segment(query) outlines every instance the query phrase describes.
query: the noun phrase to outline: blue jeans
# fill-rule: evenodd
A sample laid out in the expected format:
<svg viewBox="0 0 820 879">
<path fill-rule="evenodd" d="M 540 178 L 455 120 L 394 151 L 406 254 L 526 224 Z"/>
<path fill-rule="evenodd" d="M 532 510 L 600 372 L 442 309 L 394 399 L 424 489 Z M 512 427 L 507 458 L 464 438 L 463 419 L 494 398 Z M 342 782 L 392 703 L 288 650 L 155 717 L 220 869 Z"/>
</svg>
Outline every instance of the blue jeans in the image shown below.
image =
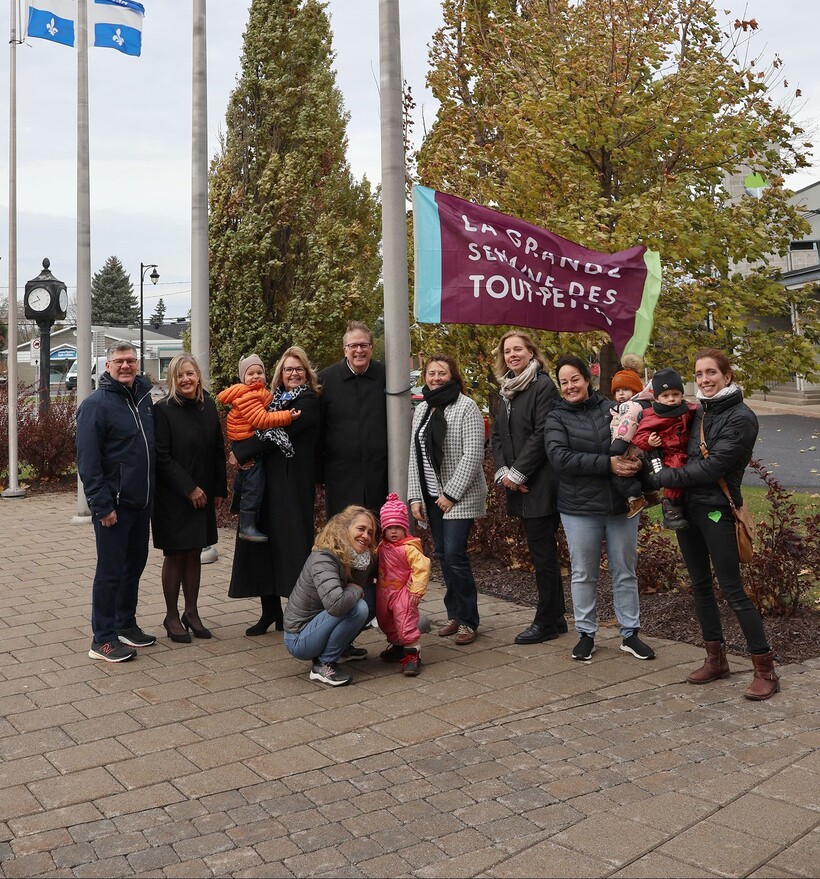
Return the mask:
<svg viewBox="0 0 820 879">
<path fill-rule="evenodd" d="M 283 640 L 286 648 L 294 658 L 302 660 L 317 660 L 323 664 L 331 664 L 337 662 L 342 653 L 361 631 L 368 617 L 368 605 L 363 599 L 359 599 L 352 609 L 343 617 L 334 616 L 323 610 L 315 617 L 297 634 L 285 632 Z"/>
<path fill-rule="evenodd" d="M 619 623 L 621 636 L 625 639 L 640 629 L 638 586 L 636 572 L 639 517 L 627 519 L 626 514 L 615 516 L 578 516 L 561 513 L 561 519 L 567 539 L 571 561 L 571 588 L 577 632 L 593 636 L 598 629 L 596 609 L 596 596 L 601 564 L 602 544 L 606 540 L 608 563 L 612 584 L 614 610 Z"/>
<path fill-rule="evenodd" d="M 139 581 L 144 569 L 148 556 L 150 509 L 137 510 L 119 507 L 117 511 L 117 523 L 109 527 L 102 526 L 95 515 L 93 519 L 96 540 L 97 564 L 92 590 L 92 631 L 95 643 L 105 643 L 116 639 L 119 631 L 135 626 Z"/>
<path fill-rule="evenodd" d="M 235 496 L 239 498 L 238 507 L 241 512 L 259 512 L 265 489 L 265 474 L 263 460 L 254 460 L 253 466 L 247 470 L 237 469 L 234 485 Z"/>
<path fill-rule="evenodd" d="M 476 586 L 467 552 L 467 543 L 474 519 L 445 519 L 444 514 L 431 498 L 425 497 L 425 504 L 436 555 L 440 562 L 445 586 L 444 604 L 449 619 L 454 619 L 461 625 L 466 625 L 475 630 L 479 624 L 479 616 Z"/>
</svg>

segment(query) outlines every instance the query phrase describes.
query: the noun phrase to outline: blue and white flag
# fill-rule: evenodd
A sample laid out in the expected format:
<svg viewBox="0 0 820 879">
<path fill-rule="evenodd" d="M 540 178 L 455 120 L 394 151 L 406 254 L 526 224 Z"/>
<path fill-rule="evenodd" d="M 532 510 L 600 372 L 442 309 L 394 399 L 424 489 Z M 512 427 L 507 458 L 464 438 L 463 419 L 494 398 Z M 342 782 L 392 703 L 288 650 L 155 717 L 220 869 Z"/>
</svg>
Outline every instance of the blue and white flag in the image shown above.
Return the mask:
<svg viewBox="0 0 820 879">
<path fill-rule="evenodd" d="M 131 56 L 141 55 L 142 27 L 145 12 L 143 4 L 132 0 L 93 0 L 89 12 L 89 34 L 93 46 L 111 48 Z"/>
<path fill-rule="evenodd" d="M 76 0 L 30 0 L 27 33 L 29 37 L 45 39 L 51 42 L 73 47 L 75 43 L 75 32 Z"/>
</svg>

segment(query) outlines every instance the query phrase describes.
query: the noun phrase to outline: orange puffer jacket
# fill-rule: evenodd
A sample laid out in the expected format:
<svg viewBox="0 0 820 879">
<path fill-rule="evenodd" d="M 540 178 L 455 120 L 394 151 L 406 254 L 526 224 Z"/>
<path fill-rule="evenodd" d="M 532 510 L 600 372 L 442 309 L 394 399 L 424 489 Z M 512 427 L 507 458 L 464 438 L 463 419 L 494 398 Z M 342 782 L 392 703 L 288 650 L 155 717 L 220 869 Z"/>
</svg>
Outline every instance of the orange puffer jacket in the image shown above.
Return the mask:
<svg viewBox="0 0 820 879">
<path fill-rule="evenodd" d="M 262 383 L 250 386 L 243 384 L 234 384 L 220 393 L 217 397 L 218 402 L 232 407 L 227 417 L 227 428 L 228 438 L 234 442 L 247 439 L 253 435 L 255 430 L 289 426 L 293 420 L 291 410 L 272 412 L 266 410 L 272 399 L 272 395 Z"/>
</svg>

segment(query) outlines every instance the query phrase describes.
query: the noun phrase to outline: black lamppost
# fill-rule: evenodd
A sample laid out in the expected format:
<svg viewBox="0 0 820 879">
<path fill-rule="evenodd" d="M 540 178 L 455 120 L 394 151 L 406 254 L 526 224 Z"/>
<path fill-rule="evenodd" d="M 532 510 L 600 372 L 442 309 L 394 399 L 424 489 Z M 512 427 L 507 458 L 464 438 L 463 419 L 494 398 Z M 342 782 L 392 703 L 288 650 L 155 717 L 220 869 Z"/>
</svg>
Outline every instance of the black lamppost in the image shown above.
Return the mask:
<svg viewBox="0 0 820 879">
<path fill-rule="evenodd" d="M 42 417 L 49 408 L 50 396 L 50 340 L 51 328 L 57 319 L 65 320 L 68 303 L 67 289 L 65 284 L 53 276 L 49 269 L 50 261 L 46 258 L 42 261 L 43 268 L 39 275 L 25 284 L 24 312 L 27 319 L 36 321 L 40 331 L 40 366 L 39 393 L 40 397 L 39 412 Z"/>
<path fill-rule="evenodd" d="M 144 374 L 144 282 L 145 274 L 148 269 L 154 269 L 149 276 L 152 283 L 156 285 L 160 276 L 157 270 L 157 264 L 146 264 L 140 263 L 140 271 L 141 275 L 140 282 L 140 374 Z"/>
</svg>

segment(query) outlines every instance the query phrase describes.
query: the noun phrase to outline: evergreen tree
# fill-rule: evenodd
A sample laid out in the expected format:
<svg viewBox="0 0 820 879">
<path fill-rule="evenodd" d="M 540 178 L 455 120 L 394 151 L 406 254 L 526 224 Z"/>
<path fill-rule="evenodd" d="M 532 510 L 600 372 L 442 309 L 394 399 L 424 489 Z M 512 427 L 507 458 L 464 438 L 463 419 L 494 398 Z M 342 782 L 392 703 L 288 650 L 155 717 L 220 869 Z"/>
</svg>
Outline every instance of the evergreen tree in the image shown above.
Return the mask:
<svg viewBox="0 0 820 879">
<path fill-rule="evenodd" d="M 149 324 L 155 329 L 159 328 L 164 323 L 166 311 L 166 307 L 163 298 L 160 297 L 152 314 L 149 319 Z"/>
<path fill-rule="evenodd" d="M 746 388 L 759 388 L 792 372 L 815 373 L 813 345 L 820 328 L 810 294 L 782 289 L 768 265 L 771 254 L 783 254 L 808 228 L 788 199 L 783 177 L 807 164 L 802 132 L 790 114 L 790 100 L 779 57 L 766 66 L 751 50 L 758 22 L 739 20 L 721 26 L 713 3 L 682 0 L 444 0 L 444 24 L 432 42 L 430 84 L 442 107 L 418 157 L 423 183 L 528 220 L 593 249 L 612 252 L 641 243 L 660 252 L 665 278 L 655 317 L 654 341 L 662 350 L 648 349 L 647 358 L 690 374 L 695 349 L 713 344 L 732 352 Z M 448 328 L 461 356 L 483 356 L 500 329 Z M 545 336 L 548 350 L 597 350 L 605 336 Z M 770 184 L 757 199 L 730 191 L 727 180 L 754 170 Z M 792 302 L 801 314 L 803 336 L 792 335 L 788 315 Z"/>
<path fill-rule="evenodd" d="M 371 322 L 382 310 L 379 282 L 380 210 L 369 183 L 353 179 L 346 158 L 346 116 L 335 80 L 330 27 L 324 5 L 316 0 L 253 0 L 245 33 L 240 77 L 229 102 L 225 137 L 212 167 L 210 193 L 211 369 L 216 384 L 224 384 L 235 374 L 239 357 L 254 351 L 270 366 L 289 344 L 302 344 L 316 364 L 323 365 L 340 357 L 343 328 L 350 317 Z"/>
<path fill-rule="evenodd" d="M 110 256 L 99 271 L 93 275 L 91 283 L 91 294 L 92 324 L 107 326 L 125 326 L 139 322 L 140 308 L 138 297 L 134 294 L 133 285 L 120 260 L 115 256 Z"/>
</svg>

